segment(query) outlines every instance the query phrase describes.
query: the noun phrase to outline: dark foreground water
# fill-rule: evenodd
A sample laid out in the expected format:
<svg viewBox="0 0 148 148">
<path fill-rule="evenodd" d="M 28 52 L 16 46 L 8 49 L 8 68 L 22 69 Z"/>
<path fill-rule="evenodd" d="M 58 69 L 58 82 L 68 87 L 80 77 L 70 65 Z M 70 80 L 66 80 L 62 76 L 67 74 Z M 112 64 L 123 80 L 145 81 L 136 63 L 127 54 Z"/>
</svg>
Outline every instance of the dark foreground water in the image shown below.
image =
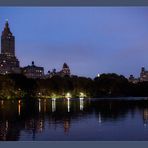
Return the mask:
<svg viewBox="0 0 148 148">
<path fill-rule="evenodd" d="M 96 141 L 113 140 L 117 141 L 134 140 L 148 140 L 148 100 L 143 98 L 138 99 L 130 98 L 120 98 L 116 99 L 86 99 L 82 100 L 78 99 L 64 100 L 57 100 L 43 99 L 27 101 L 13 100 L 9 100 L 5 101 L 0 99 L 0 140 L 33 141 Z"/>
</svg>

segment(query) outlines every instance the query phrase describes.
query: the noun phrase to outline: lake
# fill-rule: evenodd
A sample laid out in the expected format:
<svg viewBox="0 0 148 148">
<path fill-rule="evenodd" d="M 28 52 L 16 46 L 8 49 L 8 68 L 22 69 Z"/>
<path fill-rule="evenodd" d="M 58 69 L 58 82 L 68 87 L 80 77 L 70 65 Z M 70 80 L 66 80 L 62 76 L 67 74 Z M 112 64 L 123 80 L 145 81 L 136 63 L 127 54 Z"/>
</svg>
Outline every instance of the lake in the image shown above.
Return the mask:
<svg viewBox="0 0 148 148">
<path fill-rule="evenodd" d="M 43 99 L 28 100 L 30 99 L 22 100 L 0 100 L 0 140 L 3 141 L 139 141 L 143 141 L 148 140 L 148 102 L 147 98 L 132 98 L 115 98 L 109 99 L 105 98 L 99 99 Z"/>
</svg>

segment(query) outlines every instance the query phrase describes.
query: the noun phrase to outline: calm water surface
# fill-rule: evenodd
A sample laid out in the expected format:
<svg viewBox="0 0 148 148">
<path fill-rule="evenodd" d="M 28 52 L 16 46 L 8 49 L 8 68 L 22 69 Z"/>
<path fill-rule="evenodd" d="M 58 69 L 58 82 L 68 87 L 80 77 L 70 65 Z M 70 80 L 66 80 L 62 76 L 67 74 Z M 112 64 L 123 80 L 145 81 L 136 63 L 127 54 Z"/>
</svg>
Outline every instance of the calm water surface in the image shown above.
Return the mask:
<svg viewBox="0 0 148 148">
<path fill-rule="evenodd" d="M 46 99 L 30 100 L 6 100 L 0 100 L 0 140 L 3 141 L 9 140 L 22 141 L 89 141 L 104 141 L 108 140 L 123 141 L 128 140 L 132 141 L 143 140 L 148 140 L 148 100 L 144 99 L 122 98 L 116 99 L 71 99 L 69 100 L 65 99 L 64 101 L 59 99 L 57 100 Z"/>
</svg>

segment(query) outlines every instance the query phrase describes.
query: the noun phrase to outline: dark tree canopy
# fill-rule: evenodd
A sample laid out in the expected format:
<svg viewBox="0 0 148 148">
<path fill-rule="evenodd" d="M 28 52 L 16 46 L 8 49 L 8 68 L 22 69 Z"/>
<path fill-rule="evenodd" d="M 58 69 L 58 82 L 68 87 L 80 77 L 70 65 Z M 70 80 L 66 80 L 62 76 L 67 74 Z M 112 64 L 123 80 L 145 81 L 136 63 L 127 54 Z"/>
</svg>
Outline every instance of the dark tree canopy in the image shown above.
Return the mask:
<svg viewBox="0 0 148 148">
<path fill-rule="evenodd" d="M 53 95 L 60 98 L 65 97 L 65 94 L 69 92 L 72 96 L 73 97 L 79 97 L 80 93 L 82 92 L 84 93 L 86 97 L 111 97 L 132 96 L 148 96 L 148 82 L 140 82 L 136 84 L 130 83 L 124 76 L 115 74 L 116 73 L 112 73 L 110 74 L 103 74 L 93 79 L 84 77 L 72 76 L 71 77 L 67 76 L 63 77 L 57 76 L 53 76 L 52 78 L 44 79 L 29 79 L 24 76 L 25 75 L 19 74 L 0 75 L 0 98 L 22 98 L 27 96 L 34 97 L 44 97 L 51 98 Z"/>
</svg>

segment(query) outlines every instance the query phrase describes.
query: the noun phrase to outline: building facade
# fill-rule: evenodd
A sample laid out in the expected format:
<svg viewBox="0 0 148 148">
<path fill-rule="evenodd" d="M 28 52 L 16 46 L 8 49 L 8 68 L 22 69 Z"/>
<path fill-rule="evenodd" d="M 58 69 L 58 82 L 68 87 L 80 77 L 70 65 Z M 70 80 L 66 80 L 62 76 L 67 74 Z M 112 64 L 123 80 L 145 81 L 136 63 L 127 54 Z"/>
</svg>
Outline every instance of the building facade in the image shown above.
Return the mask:
<svg viewBox="0 0 148 148">
<path fill-rule="evenodd" d="M 20 73 L 21 72 L 18 59 L 16 58 L 15 53 L 15 38 L 11 32 L 9 26 L 8 21 L 6 21 L 4 29 L 1 36 L 1 46 L 0 63 L 0 74 L 16 73 Z"/>
<path fill-rule="evenodd" d="M 70 70 L 69 66 L 65 63 L 64 63 L 61 71 L 57 72 L 56 73 L 56 69 L 52 69 L 54 70 L 51 72 L 49 71 L 47 75 L 44 75 L 44 69 L 43 67 L 39 67 L 34 64 L 34 62 L 32 62 L 32 65 L 29 65 L 25 67 L 20 67 L 20 64 L 18 60 L 15 55 L 15 38 L 10 29 L 8 21 L 6 21 L 4 29 L 2 32 L 1 39 L 1 45 L 0 62 L 0 74 L 4 74 L 16 73 L 20 73 L 24 74 L 27 78 L 34 78 L 32 79 L 41 78 L 50 78 L 56 75 L 63 77 L 66 76 L 70 76 Z"/>
<path fill-rule="evenodd" d="M 128 81 L 133 83 L 144 82 L 148 82 L 148 71 L 144 69 L 146 68 L 142 67 L 141 69 L 140 76 L 139 78 L 136 78 L 132 75 L 131 74 L 128 80 L 130 80 Z"/>
<path fill-rule="evenodd" d="M 69 66 L 65 63 L 64 63 L 61 71 L 57 72 L 57 76 L 58 75 L 62 77 L 67 76 L 71 76 L 70 70 Z"/>
<path fill-rule="evenodd" d="M 139 82 L 140 81 L 139 78 L 136 78 L 132 75 L 130 75 L 129 80 L 128 78 L 129 82 L 135 83 L 135 84 Z"/>
<path fill-rule="evenodd" d="M 28 78 L 33 78 L 34 79 L 39 78 L 43 78 L 44 76 L 44 68 L 43 67 L 39 67 L 34 64 L 34 61 L 32 61 L 32 65 L 29 65 L 23 68 L 22 69 L 23 74 Z"/>
<path fill-rule="evenodd" d="M 143 66 L 141 69 L 140 78 L 141 83 L 142 82 L 145 81 L 148 81 L 148 70 L 147 72 Z"/>
<path fill-rule="evenodd" d="M 62 70 L 60 72 L 62 77 L 63 76 L 70 76 L 70 70 L 69 66 L 65 63 L 64 62 Z"/>
<path fill-rule="evenodd" d="M 70 70 L 69 66 L 65 63 L 64 63 L 61 71 L 56 72 L 56 69 L 51 70 L 53 71 L 48 71 L 48 73 L 46 77 L 46 78 L 50 78 L 54 76 L 58 76 L 62 77 L 67 76 L 71 76 Z"/>
</svg>

